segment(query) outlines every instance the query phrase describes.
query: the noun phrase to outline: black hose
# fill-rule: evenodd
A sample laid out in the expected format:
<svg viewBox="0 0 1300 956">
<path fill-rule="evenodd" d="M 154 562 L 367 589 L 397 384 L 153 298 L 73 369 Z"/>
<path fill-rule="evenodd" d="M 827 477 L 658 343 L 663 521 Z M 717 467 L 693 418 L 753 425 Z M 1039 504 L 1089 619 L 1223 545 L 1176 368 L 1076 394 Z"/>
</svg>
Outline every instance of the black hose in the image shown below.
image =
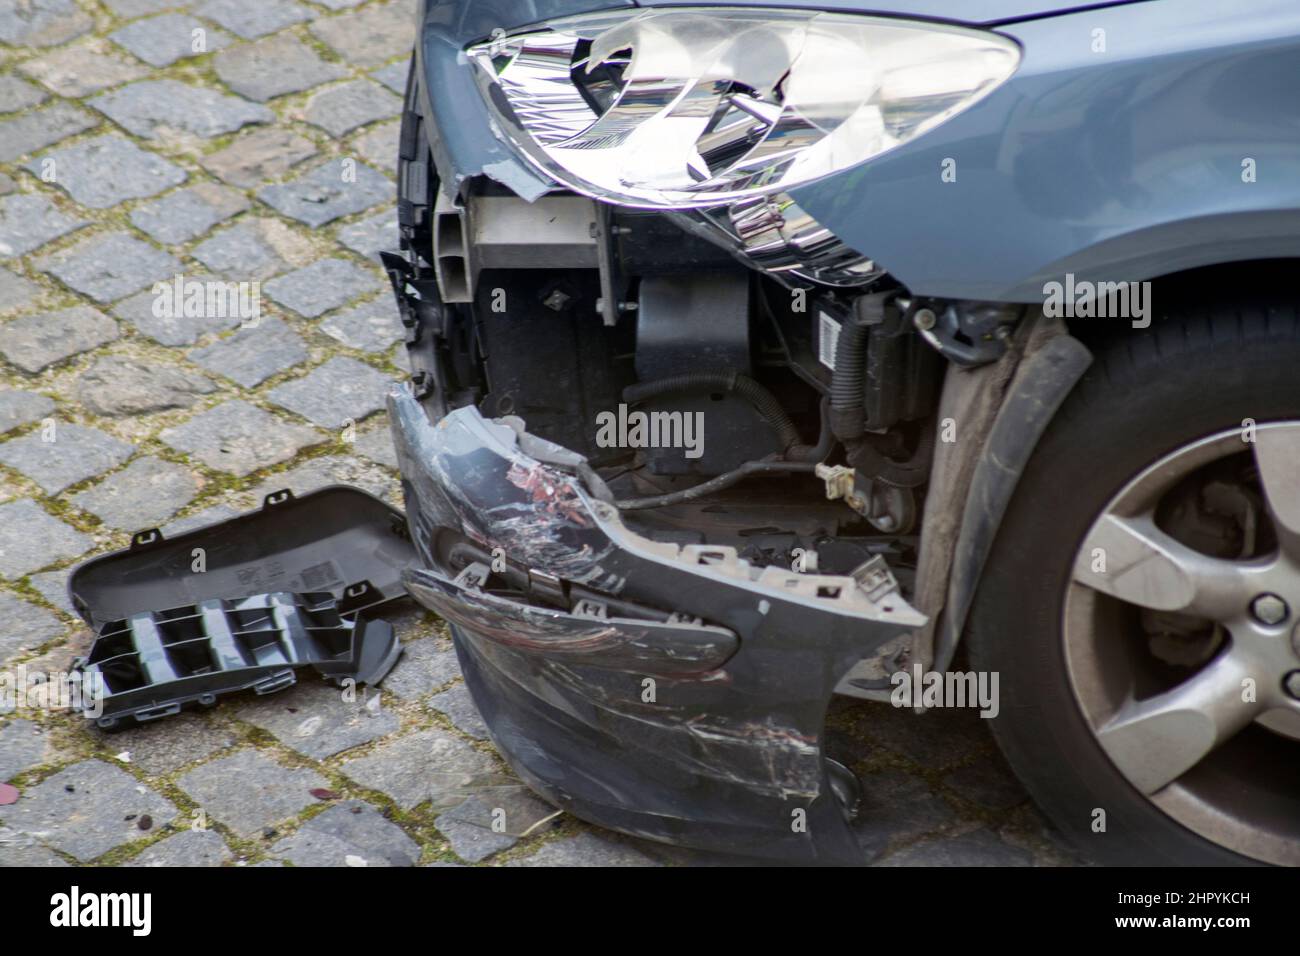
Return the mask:
<svg viewBox="0 0 1300 956">
<path fill-rule="evenodd" d="M 623 399 L 630 404 L 637 404 L 646 400 L 671 393 L 709 391 L 732 392 L 748 401 L 762 417 L 776 430 L 783 454 L 796 447 L 801 447 L 801 437 L 794 423 L 771 393 L 754 379 L 734 371 L 716 372 L 693 372 L 628 386 L 623 392 Z"/>
<path fill-rule="evenodd" d="M 897 461 L 889 458 L 866 442 L 856 444 L 849 452 L 849 460 L 855 469 L 897 487 L 914 488 L 924 483 L 930 472 L 935 441 L 935 430 L 927 427 L 921 431 L 916 449 L 907 461 Z"/>
<path fill-rule="evenodd" d="M 727 488 L 752 475 L 806 472 L 811 474 L 817 466 L 812 462 L 766 461 L 750 461 L 732 470 L 691 488 L 662 495 L 614 502 L 620 510 L 639 510 L 664 506 L 693 500 Z"/>
<path fill-rule="evenodd" d="M 855 303 L 853 314 L 842 323 L 836 344 L 835 365 L 832 375 L 831 390 L 831 425 L 834 435 L 842 441 L 849 441 L 861 437 L 866 427 L 865 403 L 867 343 L 871 327 L 883 322 L 885 305 L 892 293 L 887 292 L 861 296 Z"/>
</svg>

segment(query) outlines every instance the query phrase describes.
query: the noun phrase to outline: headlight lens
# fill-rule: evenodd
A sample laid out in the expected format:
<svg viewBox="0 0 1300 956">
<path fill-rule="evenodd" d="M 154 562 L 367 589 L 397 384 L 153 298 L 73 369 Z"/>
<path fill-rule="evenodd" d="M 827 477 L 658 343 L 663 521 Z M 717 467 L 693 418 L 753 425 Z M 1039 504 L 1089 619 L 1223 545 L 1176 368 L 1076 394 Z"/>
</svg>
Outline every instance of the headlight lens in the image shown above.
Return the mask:
<svg viewBox="0 0 1300 956">
<path fill-rule="evenodd" d="M 712 207 L 785 191 L 865 161 L 910 140 L 981 99 L 1012 74 L 1019 60 L 1019 47 L 1006 38 L 987 32 L 854 15 L 780 10 L 678 8 L 671 10 L 621 11 L 553 21 L 541 29 L 472 46 L 467 53 L 480 66 L 485 92 L 507 137 L 546 174 L 575 191 L 620 204 L 654 209 L 690 209 Z"/>
</svg>

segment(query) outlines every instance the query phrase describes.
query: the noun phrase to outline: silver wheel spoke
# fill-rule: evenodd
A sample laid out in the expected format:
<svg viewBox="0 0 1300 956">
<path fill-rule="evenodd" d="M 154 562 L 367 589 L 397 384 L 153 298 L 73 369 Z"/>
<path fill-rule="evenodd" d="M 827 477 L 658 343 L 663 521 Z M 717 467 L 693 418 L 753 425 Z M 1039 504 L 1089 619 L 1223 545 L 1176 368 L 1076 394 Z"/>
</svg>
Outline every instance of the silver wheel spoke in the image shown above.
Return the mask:
<svg viewBox="0 0 1300 956">
<path fill-rule="evenodd" d="M 1102 746 L 1124 775 L 1144 793 L 1154 793 L 1192 768 L 1219 745 L 1252 721 L 1261 711 L 1260 703 L 1243 701 L 1243 678 L 1260 678 L 1244 660 L 1229 650 L 1188 681 L 1158 696 L 1142 701 L 1130 701 L 1097 733 Z"/>
<path fill-rule="evenodd" d="M 1129 603 L 1156 610 L 1188 612 L 1220 621 L 1240 613 L 1250 600 L 1249 582 L 1242 565 L 1200 554 L 1161 531 L 1149 516 L 1125 517 L 1109 514 L 1102 516 L 1092 528 L 1076 559 L 1074 578 L 1077 582 Z"/>
<path fill-rule="evenodd" d="M 1260 426 L 1256 434 L 1254 452 L 1261 482 L 1270 512 L 1274 519 L 1285 549 L 1295 552 L 1295 546 L 1300 543 L 1300 425 L 1288 424 Z"/>
</svg>

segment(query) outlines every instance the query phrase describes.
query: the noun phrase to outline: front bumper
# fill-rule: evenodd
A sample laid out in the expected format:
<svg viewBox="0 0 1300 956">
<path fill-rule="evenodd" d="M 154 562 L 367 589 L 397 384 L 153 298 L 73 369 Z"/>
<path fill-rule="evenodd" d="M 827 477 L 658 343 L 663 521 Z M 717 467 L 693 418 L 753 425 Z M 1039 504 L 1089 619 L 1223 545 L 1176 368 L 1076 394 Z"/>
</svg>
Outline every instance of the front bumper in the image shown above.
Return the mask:
<svg viewBox="0 0 1300 956">
<path fill-rule="evenodd" d="M 415 598 L 451 623 L 467 685 L 502 754 L 521 777 L 555 804 L 592 823 L 647 838 L 792 862 L 849 864 L 861 861 L 844 802 L 833 793 L 823 746 L 826 707 L 838 681 L 849 668 L 885 642 L 926 622 L 891 587 L 888 573 L 836 576 L 751 567 L 729 548 L 658 543 L 628 530 L 580 456 L 525 433 L 518 419 L 484 420 L 473 407 L 460 408 L 434 424 L 409 391 L 388 398 L 392 427 L 404 480 L 408 519 L 420 560 L 404 579 Z"/>
</svg>

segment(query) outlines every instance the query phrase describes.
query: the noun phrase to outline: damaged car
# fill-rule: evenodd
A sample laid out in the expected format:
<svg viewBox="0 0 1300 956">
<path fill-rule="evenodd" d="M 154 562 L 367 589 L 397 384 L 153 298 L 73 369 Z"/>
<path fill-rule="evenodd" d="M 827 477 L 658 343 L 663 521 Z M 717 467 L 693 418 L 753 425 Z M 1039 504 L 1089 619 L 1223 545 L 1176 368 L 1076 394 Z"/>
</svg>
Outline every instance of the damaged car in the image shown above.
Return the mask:
<svg viewBox="0 0 1300 956">
<path fill-rule="evenodd" d="M 997 698 L 980 702 L 1007 759 L 1044 812 L 1089 858 L 1108 864 L 1300 863 L 1300 485 L 1300 387 L 1293 271 L 1300 248 L 1300 7 L 1282 0 L 1118 0 L 787 0 L 779 4 L 655 0 L 421 0 L 398 158 L 400 252 L 385 253 L 414 371 L 388 401 L 416 559 L 403 575 L 407 591 L 450 624 L 469 689 L 504 757 L 531 787 L 578 818 L 649 839 L 794 863 L 857 864 L 858 780 L 827 746 L 826 712 L 834 696 L 896 702 L 900 683 L 969 668 Z"/>
</svg>

